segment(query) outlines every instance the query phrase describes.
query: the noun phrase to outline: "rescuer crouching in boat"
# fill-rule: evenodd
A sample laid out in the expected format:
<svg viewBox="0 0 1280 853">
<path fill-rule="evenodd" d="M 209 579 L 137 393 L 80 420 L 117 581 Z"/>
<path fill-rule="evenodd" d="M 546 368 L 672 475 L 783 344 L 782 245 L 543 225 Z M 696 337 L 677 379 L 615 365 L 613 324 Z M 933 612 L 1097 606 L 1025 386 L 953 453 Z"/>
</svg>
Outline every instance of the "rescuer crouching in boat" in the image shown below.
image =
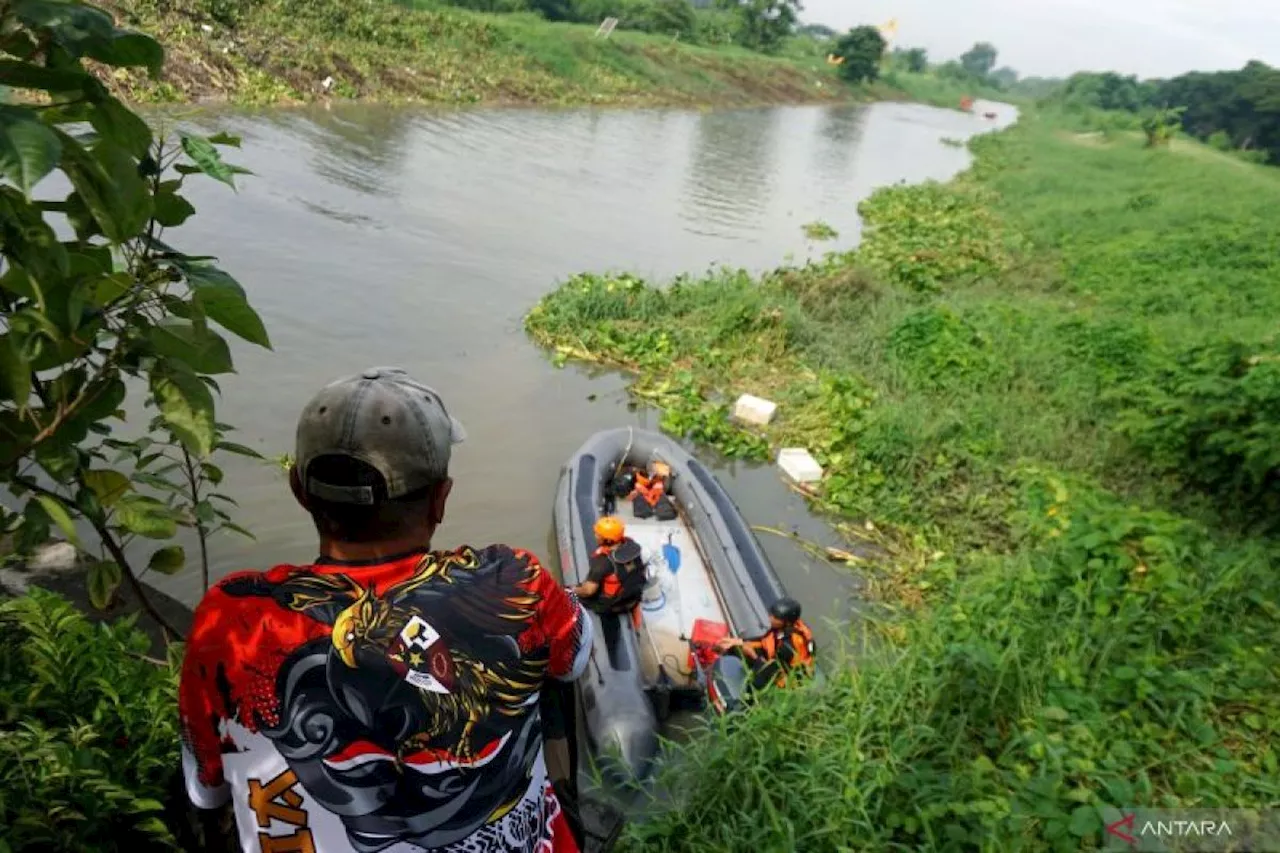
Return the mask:
<svg viewBox="0 0 1280 853">
<path fill-rule="evenodd" d="M 789 597 L 781 597 L 770 606 L 770 630 L 758 638 L 724 637 L 716 646 L 722 653 L 739 655 L 746 661 L 753 673 L 751 686 L 753 690 L 760 690 L 772 683 L 786 687 L 789 675 L 803 677 L 812 675 L 816 648 L 811 631 L 801 620 L 801 604 Z"/>
<path fill-rule="evenodd" d="M 625 535 L 625 523 L 618 516 L 604 516 L 595 521 L 594 530 L 598 545 L 592 555 L 587 579 L 574 587 L 574 591 L 585 605 L 598 613 L 632 613 L 635 620 L 638 616 L 638 605 L 642 596 L 646 580 L 646 569 L 639 544 Z"/>
</svg>

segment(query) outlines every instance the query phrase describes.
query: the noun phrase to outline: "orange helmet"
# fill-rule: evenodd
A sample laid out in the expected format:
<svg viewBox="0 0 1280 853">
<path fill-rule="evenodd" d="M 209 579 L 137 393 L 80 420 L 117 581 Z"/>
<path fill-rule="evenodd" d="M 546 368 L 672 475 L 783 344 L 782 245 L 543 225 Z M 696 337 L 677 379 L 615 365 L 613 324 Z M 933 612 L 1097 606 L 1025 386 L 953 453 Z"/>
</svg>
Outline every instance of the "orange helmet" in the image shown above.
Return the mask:
<svg viewBox="0 0 1280 853">
<path fill-rule="evenodd" d="M 605 516 L 600 518 L 595 522 L 594 531 L 598 541 L 602 543 L 609 543 L 620 542 L 624 537 L 625 525 L 621 518 L 614 516 Z"/>
</svg>

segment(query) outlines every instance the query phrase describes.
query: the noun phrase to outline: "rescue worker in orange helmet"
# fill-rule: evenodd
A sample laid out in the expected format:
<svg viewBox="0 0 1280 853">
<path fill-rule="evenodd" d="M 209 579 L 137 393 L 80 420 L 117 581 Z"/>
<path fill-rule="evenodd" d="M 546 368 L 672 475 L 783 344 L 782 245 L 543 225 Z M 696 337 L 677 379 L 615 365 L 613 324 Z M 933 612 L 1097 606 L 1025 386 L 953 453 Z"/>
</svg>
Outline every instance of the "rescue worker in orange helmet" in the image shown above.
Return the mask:
<svg viewBox="0 0 1280 853">
<path fill-rule="evenodd" d="M 610 515 L 599 518 L 593 526 L 598 545 L 592 554 L 587 579 L 574 587 L 574 591 L 587 606 L 600 613 L 624 613 L 633 610 L 641 600 L 646 580 L 646 572 L 640 545 L 625 535 L 625 524 L 621 518 Z"/>
<path fill-rule="evenodd" d="M 811 631 L 801 620 L 801 606 L 795 599 L 783 596 L 770 606 L 770 629 L 760 637 L 745 640 L 739 637 L 725 637 L 716 646 L 722 652 L 741 655 L 753 671 L 752 688 L 759 690 L 772 682 L 783 687 L 787 682 L 787 676 L 792 673 L 803 676 L 812 674 L 816 649 Z"/>
<path fill-rule="evenodd" d="M 667 521 L 675 519 L 677 514 L 669 492 L 669 483 L 671 476 L 671 468 L 666 462 L 654 461 L 646 472 L 636 472 L 634 489 L 628 497 L 632 502 L 633 512 L 637 518 L 647 518 L 654 516 L 660 520 Z"/>
</svg>

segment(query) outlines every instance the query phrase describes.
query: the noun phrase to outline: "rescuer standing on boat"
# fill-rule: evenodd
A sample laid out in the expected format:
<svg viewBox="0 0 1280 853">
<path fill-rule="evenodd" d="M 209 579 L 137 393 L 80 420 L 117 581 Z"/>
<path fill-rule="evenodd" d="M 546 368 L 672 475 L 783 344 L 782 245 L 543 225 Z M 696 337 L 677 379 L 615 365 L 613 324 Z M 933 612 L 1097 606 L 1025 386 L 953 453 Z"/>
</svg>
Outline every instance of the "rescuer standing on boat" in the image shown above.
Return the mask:
<svg viewBox="0 0 1280 853">
<path fill-rule="evenodd" d="M 633 610 L 641 599 L 646 579 L 645 567 L 640 546 L 625 534 L 625 523 L 618 516 L 603 516 L 596 521 L 593 529 L 599 545 L 592 554 L 587 580 L 574 587 L 574 591 L 587 606 L 599 613 L 621 613 Z"/>
</svg>

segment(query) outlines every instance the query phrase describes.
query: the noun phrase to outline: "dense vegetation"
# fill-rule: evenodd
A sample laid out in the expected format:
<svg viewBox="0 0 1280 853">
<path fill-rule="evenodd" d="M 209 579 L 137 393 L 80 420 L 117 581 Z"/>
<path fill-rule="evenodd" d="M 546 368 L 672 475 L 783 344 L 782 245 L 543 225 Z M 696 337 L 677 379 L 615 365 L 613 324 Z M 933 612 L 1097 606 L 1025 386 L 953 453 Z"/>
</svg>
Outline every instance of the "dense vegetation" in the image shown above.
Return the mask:
<svg viewBox="0 0 1280 853">
<path fill-rule="evenodd" d="M 1192 72 L 1166 80 L 1142 80 L 1113 72 L 1073 74 L 1049 99 L 1073 109 L 1118 111 L 1144 115 L 1157 110 L 1180 108 L 1182 129 L 1188 134 L 1221 149 L 1236 149 L 1259 153 L 1261 159 L 1280 164 L 1280 70 L 1258 61 L 1251 61 L 1238 71 Z"/>
<path fill-rule="evenodd" d="M 538 304 L 525 321 L 532 335 L 563 359 L 587 359 L 628 369 L 639 397 L 663 408 L 662 427 L 737 457 L 765 459 L 776 446 L 807 446 L 827 469 L 816 503 L 844 519 L 847 534 L 874 538 L 884 557 L 861 566 L 884 609 L 867 624 L 872 652 L 821 691 L 782 694 L 723 735 L 703 738 L 665 777 L 676 804 L 631 832 L 631 845 L 648 849 L 1077 849 L 1100 844 L 1103 806 L 1266 806 L 1279 795 L 1280 674 L 1273 651 L 1280 639 L 1280 599 L 1274 507 L 1280 464 L 1275 424 L 1280 398 L 1274 319 L 1280 309 L 1280 245 L 1273 225 L 1280 177 L 1202 147 L 1147 149 L 1139 138 L 1101 139 L 1041 117 L 975 142 L 975 167 L 956 182 L 881 190 L 861 207 L 870 228 L 860 249 L 756 278 L 729 270 L 659 288 L 629 277 L 577 276 Z M 778 401 L 779 417 L 765 432 L 747 431 L 728 420 L 728 403 L 745 391 Z"/>
<path fill-rule="evenodd" d="M 6 784 L 0 799 L 0 849 L 62 852 L 169 850 L 173 836 L 164 820 L 166 792 L 178 765 L 177 679 L 180 646 L 172 646 L 170 661 L 153 661 L 146 657 L 150 641 L 127 620 L 94 626 L 65 601 L 38 588 L 26 596 L 0 603 L 0 765 Z"/>
<path fill-rule="evenodd" d="M 265 104 L 331 97 L 452 103 L 661 104 L 750 104 L 866 98 L 869 92 L 842 86 L 815 38 L 789 35 L 769 53 L 740 34 L 741 15 L 730 10 L 699 10 L 693 31 L 683 32 L 686 3 L 648 2 L 626 7 L 638 11 L 621 19 L 630 30 L 597 36 L 598 18 L 589 23 L 553 22 L 531 11 L 495 15 L 445 4 L 442 0 L 149 0 L 122 0 L 119 7 L 123 23 L 158 35 L 167 46 L 167 62 L 158 79 L 127 71 L 111 74 L 109 82 L 135 100 L 172 101 L 228 98 L 244 104 Z"/>
<path fill-rule="evenodd" d="M 206 542 L 224 528 L 245 533 L 230 518 L 217 453 L 257 453 L 224 439 L 231 427 L 215 419 L 216 377 L 234 369 L 223 332 L 269 347 L 268 335 L 240 285 L 208 257 L 189 254 L 172 244 L 172 231 L 196 213 L 182 193 L 187 177 L 202 174 L 231 185 L 241 170 L 223 161 L 218 148 L 239 144 L 227 135 L 160 134 L 120 102 L 88 68 L 157 70 L 165 55 L 154 39 L 115 27 L 109 14 L 92 6 L 49 0 L 0 4 L 0 82 L 19 96 L 0 108 L 0 477 L 6 495 L 0 511 L 1 563 L 20 562 L 57 532 L 81 551 L 89 603 L 110 609 L 125 583 L 162 632 L 175 636 L 138 580 L 144 571 L 173 574 L 188 564 L 184 548 L 172 541 L 180 527 L 193 531 L 207 588 Z M 127 623 L 94 627 L 65 602 L 38 590 L 0 605 L 0 828 L 0 850 L 64 851 L 173 849 L 158 799 L 176 766 L 175 661 L 180 647 L 169 646 L 170 660 L 148 659 L 149 639 Z M 152 419 L 126 422 L 130 399 Z"/>
<path fill-rule="evenodd" d="M 154 76 L 138 68 L 94 69 L 113 92 L 131 102 L 223 101 L 259 105 L 342 98 L 462 104 L 738 105 L 922 97 L 933 101 L 945 90 L 948 103 L 988 82 L 962 72 L 935 73 L 926 62 L 900 68 L 902 80 L 890 75 L 878 86 L 869 84 L 884 66 L 878 55 L 859 66 L 867 72 L 842 75 L 857 86 L 842 85 L 841 68 L 827 62 L 837 34 L 825 26 L 797 24 L 793 0 L 729 0 L 698 10 L 684 0 L 493 0 L 119 0 L 112 7 L 119 24 L 157 35 L 166 46 L 165 63 Z M 605 16 L 617 17 L 619 28 L 607 35 L 597 32 Z"/>
<path fill-rule="evenodd" d="M 764 52 L 777 52 L 792 34 L 798 22 L 799 0 L 720 0 L 697 9 L 689 0 L 444 0 L 451 5 L 490 12 L 511 13 L 527 11 L 537 13 L 549 20 L 597 25 L 609 17 L 617 19 L 617 28 L 664 34 L 691 43 L 719 45 L 732 44 Z"/>
</svg>

